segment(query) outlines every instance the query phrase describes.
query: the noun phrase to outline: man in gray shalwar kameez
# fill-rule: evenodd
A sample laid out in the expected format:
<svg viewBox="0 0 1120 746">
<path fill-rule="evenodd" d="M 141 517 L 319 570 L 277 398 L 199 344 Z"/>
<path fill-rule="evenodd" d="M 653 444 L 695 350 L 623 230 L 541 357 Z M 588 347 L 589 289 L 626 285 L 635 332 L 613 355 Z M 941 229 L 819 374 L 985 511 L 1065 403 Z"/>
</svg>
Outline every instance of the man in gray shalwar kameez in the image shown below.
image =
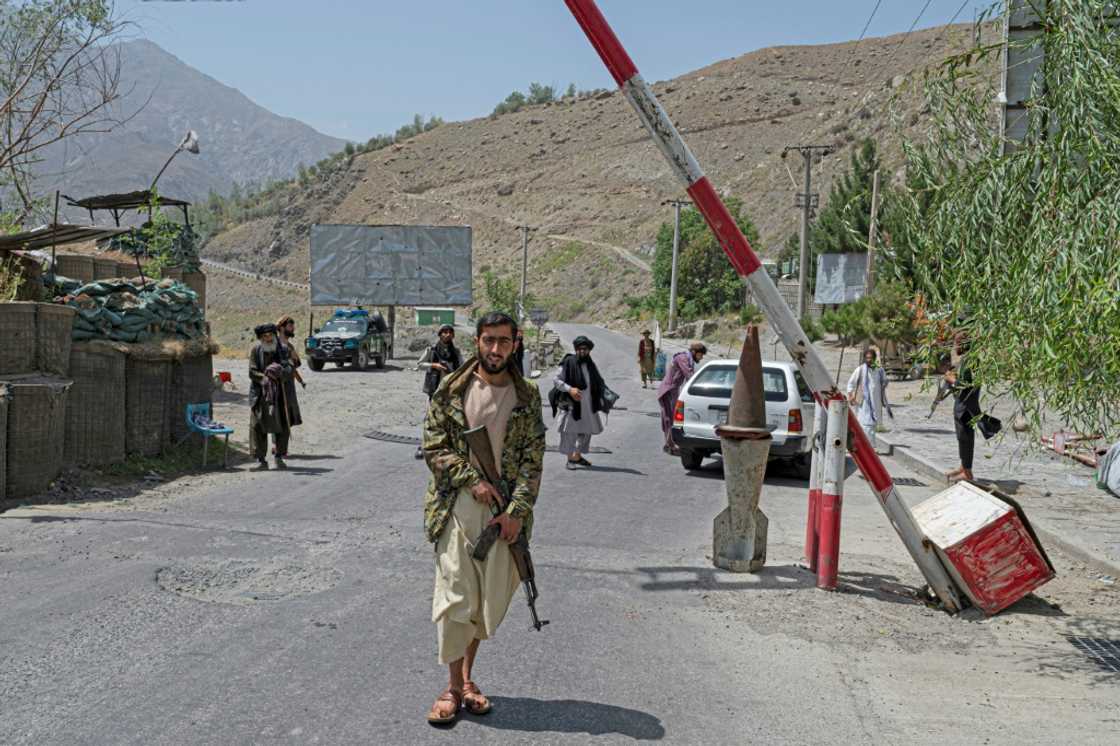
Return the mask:
<svg viewBox="0 0 1120 746">
<path fill-rule="evenodd" d="M 608 409 L 604 404 L 603 395 L 605 384 L 590 354 L 594 344 L 587 337 L 579 336 L 574 341 L 575 354 L 566 355 L 561 363 L 550 399 L 554 417 L 560 409 L 558 425 L 561 436 L 560 451 L 567 456 L 566 468 L 571 470 L 581 466 L 590 467 L 591 463 L 582 455 L 589 452 L 592 436 L 601 433 L 604 427 L 602 414 Z"/>
</svg>

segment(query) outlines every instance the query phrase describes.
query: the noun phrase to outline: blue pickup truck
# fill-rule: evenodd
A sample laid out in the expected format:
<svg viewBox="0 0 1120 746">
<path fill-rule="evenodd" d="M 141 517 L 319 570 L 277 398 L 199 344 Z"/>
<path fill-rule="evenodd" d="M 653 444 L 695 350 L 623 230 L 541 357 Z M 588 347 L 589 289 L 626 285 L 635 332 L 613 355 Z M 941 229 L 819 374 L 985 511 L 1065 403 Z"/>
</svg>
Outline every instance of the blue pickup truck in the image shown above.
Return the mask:
<svg viewBox="0 0 1120 746">
<path fill-rule="evenodd" d="M 365 370 L 371 362 L 378 368 L 383 368 L 391 347 L 391 333 L 380 313 L 359 309 L 337 309 L 329 320 L 320 328 L 314 329 L 313 334 L 305 340 L 305 349 L 309 365 L 313 371 L 321 371 L 328 362 L 332 362 L 340 368 L 349 363 L 359 370 Z"/>
</svg>

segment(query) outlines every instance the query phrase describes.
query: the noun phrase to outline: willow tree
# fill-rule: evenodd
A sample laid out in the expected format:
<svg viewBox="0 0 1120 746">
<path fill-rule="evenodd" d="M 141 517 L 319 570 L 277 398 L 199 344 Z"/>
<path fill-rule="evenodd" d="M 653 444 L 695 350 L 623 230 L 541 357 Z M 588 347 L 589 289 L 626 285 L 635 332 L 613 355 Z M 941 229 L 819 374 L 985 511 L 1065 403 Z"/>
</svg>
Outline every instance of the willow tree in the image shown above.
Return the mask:
<svg viewBox="0 0 1120 746">
<path fill-rule="evenodd" d="M 906 144 L 910 182 L 922 188 L 905 190 L 895 198 L 908 201 L 907 250 L 912 259 L 914 289 L 971 341 L 970 361 L 974 376 L 991 392 L 1013 396 L 1036 431 L 1047 409 L 1078 431 L 1120 432 L 1120 31 L 1108 21 L 1112 0 L 1054 0 L 1038 4 L 1042 23 L 1038 42 L 1044 54 L 1029 104 L 1026 138 L 1005 150 L 999 120 L 997 71 L 1001 45 L 979 46 L 927 73 L 923 86 L 929 109 L 925 140 Z"/>
</svg>

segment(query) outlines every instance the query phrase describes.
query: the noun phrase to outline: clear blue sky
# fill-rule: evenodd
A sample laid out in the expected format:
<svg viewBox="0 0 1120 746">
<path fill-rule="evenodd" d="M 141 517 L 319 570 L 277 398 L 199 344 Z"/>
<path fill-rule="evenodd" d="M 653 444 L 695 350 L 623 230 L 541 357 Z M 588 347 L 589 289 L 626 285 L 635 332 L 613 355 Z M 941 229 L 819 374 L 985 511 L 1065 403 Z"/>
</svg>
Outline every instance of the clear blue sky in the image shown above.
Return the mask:
<svg viewBox="0 0 1120 746">
<path fill-rule="evenodd" d="M 612 87 L 612 81 L 561 0 L 275 0 L 194 1 L 118 0 L 117 9 L 139 27 L 132 33 L 150 39 L 198 70 L 234 87 L 272 112 L 299 119 L 328 134 L 357 141 L 394 130 L 417 112 L 457 120 L 485 115 L 511 91 L 537 81 L 562 88 L 572 81 L 580 88 Z M 599 4 L 648 81 L 667 79 L 720 60 L 772 45 L 829 43 L 857 39 L 877 0 L 599 0 Z M 883 0 L 868 32 L 869 37 L 905 32 L 927 0 Z M 917 28 L 945 24 L 962 5 L 962 0 L 931 0 Z M 974 10 L 988 7 L 992 0 L 968 0 L 957 21 L 972 22 Z"/>
</svg>

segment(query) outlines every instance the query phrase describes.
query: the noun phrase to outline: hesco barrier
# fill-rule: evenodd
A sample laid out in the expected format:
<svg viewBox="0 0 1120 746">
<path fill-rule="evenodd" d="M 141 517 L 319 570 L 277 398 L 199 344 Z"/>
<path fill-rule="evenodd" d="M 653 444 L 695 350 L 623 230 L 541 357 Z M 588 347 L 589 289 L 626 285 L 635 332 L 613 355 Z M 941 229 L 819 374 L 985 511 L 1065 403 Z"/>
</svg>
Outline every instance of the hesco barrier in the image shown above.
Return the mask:
<svg viewBox="0 0 1120 746">
<path fill-rule="evenodd" d="M 35 369 L 36 345 L 36 302 L 12 302 L 0 304 L 0 375 L 17 375 L 33 373 Z"/>
<path fill-rule="evenodd" d="M 71 307 L 40 302 L 37 306 L 37 353 L 35 361 L 35 369 L 40 372 L 65 377 L 69 376 L 70 355 L 72 340 L 73 326 L 76 310 Z"/>
<path fill-rule="evenodd" d="M 171 363 L 169 359 L 156 360 L 142 359 L 130 355 L 126 365 L 126 404 L 125 439 L 126 453 L 148 456 L 158 455 L 166 449 L 170 442 L 170 433 L 168 427 L 168 410 L 171 375 Z"/>
<path fill-rule="evenodd" d="M 56 259 L 56 274 L 71 279 L 86 283 L 92 282 L 94 278 L 94 259 L 91 255 L 75 254 L 59 254 Z"/>
<path fill-rule="evenodd" d="M 116 346 L 94 342 L 74 344 L 70 356 L 70 368 L 73 384 L 68 395 L 65 437 L 65 457 L 67 463 L 86 464 L 109 464 L 121 461 L 125 458 L 126 436 L 126 354 Z"/>
<path fill-rule="evenodd" d="M 117 277 L 130 279 L 138 276 L 138 269 L 135 262 L 121 262 L 117 261 Z"/>
<path fill-rule="evenodd" d="M 201 272 L 184 272 L 182 276 L 182 282 L 196 293 L 198 297 L 198 305 L 205 316 L 206 302 L 206 275 Z"/>
<path fill-rule="evenodd" d="M 114 259 L 108 259 L 94 258 L 94 281 L 106 279 L 112 279 L 118 277 L 117 270 L 118 262 Z"/>
<path fill-rule="evenodd" d="M 6 499 L 19 499 L 44 492 L 61 471 L 63 460 L 63 444 L 66 422 L 66 403 L 71 381 L 43 376 L 27 376 L 6 383 L 12 395 L 8 404 L 7 422 Z"/>
<path fill-rule="evenodd" d="M 5 384 L 0 384 L 0 503 L 6 499 L 6 465 L 7 443 L 7 420 L 9 400 L 9 390 Z"/>
<path fill-rule="evenodd" d="M 169 399 L 170 406 L 167 411 L 171 441 L 176 443 L 189 433 L 185 418 L 186 404 L 210 402 L 213 389 L 213 368 L 211 355 L 207 354 L 202 356 L 186 357 L 180 361 L 172 364 L 172 381 Z"/>
</svg>

